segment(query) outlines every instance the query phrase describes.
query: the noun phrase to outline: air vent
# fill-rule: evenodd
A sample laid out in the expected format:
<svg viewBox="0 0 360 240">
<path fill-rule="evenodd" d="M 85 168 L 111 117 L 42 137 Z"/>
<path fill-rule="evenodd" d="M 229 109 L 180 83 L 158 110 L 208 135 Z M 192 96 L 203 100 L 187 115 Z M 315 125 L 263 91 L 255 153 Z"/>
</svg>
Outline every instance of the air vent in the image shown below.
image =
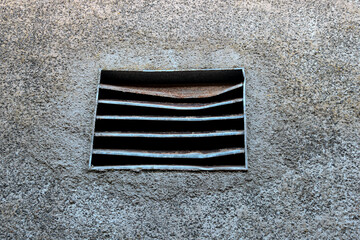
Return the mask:
<svg viewBox="0 0 360 240">
<path fill-rule="evenodd" d="M 178 71 L 101 71 L 100 81 L 97 97 L 97 107 L 95 115 L 95 125 L 90 162 L 90 169 L 153 169 L 176 170 L 247 170 L 246 144 L 245 97 L 245 79 L 243 69 L 232 69 L 230 70 L 200 70 Z"/>
</svg>

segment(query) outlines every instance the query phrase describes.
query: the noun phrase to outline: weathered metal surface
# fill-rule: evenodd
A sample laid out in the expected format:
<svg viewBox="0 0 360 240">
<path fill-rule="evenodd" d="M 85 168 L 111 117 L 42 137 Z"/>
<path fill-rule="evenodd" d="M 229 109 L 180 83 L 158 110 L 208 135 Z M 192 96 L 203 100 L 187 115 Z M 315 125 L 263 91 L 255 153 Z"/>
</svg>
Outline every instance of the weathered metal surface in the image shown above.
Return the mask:
<svg viewBox="0 0 360 240">
<path fill-rule="evenodd" d="M 233 115 L 219 116 L 199 117 L 192 116 L 190 117 L 177 117 L 157 116 L 111 116 L 105 115 L 96 116 L 96 119 L 113 120 L 139 120 L 160 121 L 205 121 L 224 120 L 228 120 L 241 119 L 245 116 L 242 114 L 238 115 Z"/>
<path fill-rule="evenodd" d="M 246 121 L 247 123 L 246 114 L 246 78 L 244 70 L 243 71 L 243 89 L 242 87 L 243 95 L 243 111 L 244 117 L 243 121 L 244 137 L 244 148 L 245 152 L 244 156 L 245 160 L 245 169 L 248 169 L 247 150 L 247 130 Z"/>
<path fill-rule="evenodd" d="M 95 135 L 97 137 L 134 137 L 155 138 L 191 138 L 212 137 L 234 136 L 243 135 L 245 131 L 218 131 L 214 132 L 193 132 L 171 133 L 136 133 L 114 132 L 96 132 Z"/>
<path fill-rule="evenodd" d="M 92 134 L 90 150 L 91 150 L 89 165 L 89 168 L 93 167 L 92 166 L 92 154 L 93 146 L 95 135 L 95 124 L 96 120 L 97 112 L 99 97 L 100 84 L 101 76 L 101 69 L 99 69 L 98 74 L 98 82 L 96 92 L 96 108 L 94 109 L 93 122 Z"/>
<path fill-rule="evenodd" d="M 132 93 L 148 95 L 175 98 L 204 98 L 216 96 L 233 90 L 239 88 L 243 86 L 242 82 L 241 84 L 218 84 L 196 85 L 155 85 L 129 86 L 117 86 L 104 84 L 100 84 L 100 88 L 103 89 Z"/>
<path fill-rule="evenodd" d="M 243 98 L 239 98 L 237 99 L 213 103 L 207 103 L 203 104 L 199 103 L 172 103 L 150 102 L 132 101 L 110 100 L 99 100 L 98 103 L 109 104 L 128 106 L 135 106 L 139 107 L 158 108 L 164 109 L 181 110 L 198 110 L 212 108 L 242 102 Z"/>
<path fill-rule="evenodd" d="M 248 170 L 246 166 L 224 166 L 208 167 L 204 166 L 178 165 L 139 165 L 133 164 L 135 165 L 131 165 L 105 166 L 93 166 L 92 165 L 91 170 L 114 170 L 112 169 L 121 170 L 131 170 L 135 171 L 146 170 L 172 170 L 193 171 L 244 171 Z"/>
<path fill-rule="evenodd" d="M 171 152 L 167 151 L 150 151 L 128 150 L 118 150 L 98 149 L 94 149 L 93 154 L 111 155 L 126 156 L 142 157 L 159 158 L 187 158 L 200 159 L 217 157 L 229 155 L 239 154 L 245 152 L 243 148 L 236 148 L 234 149 L 222 149 L 211 151 L 175 151 Z"/>
</svg>

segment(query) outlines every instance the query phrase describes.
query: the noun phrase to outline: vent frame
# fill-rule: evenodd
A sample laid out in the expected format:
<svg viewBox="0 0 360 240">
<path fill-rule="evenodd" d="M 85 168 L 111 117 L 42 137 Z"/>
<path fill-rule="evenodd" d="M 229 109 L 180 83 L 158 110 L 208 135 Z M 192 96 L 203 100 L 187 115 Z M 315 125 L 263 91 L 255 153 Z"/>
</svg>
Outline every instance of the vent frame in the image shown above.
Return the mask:
<svg viewBox="0 0 360 240">
<path fill-rule="evenodd" d="M 243 122 L 244 130 L 243 128 L 244 142 L 244 165 L 234 166 L 217 166 L 207 167 L 199 166 L 183 165 L 179 164 L 175 165 L 157 165 L 153 164 L 139 165 L 125 165 L 103 166 L 96 166 L 92 165 L 92 158 L 94 149 L 95 127 L 97 115 L 97 111 L 99 102 L 99 95 L 101 76 L 102 71 L 119 71 L 123 72 L 128 71 L 133 71 L 135 70 L 114 69 L 107 69 L 99 68 L 98 71 L 97 78 L 96 101 L 93 119 L 92 132 L 90 151 L 89 170 L 101 171 L 104 170 L 133 170 L 137 171 L 142 170 L 166 170 L 189 171 L 248 171 L 247 144 L 246 109 L 246 77 L 244 68 L 240 67 L 238 68 L 225 68 L 203 69 L 187 69 L 165 70 L 136 70 L 138 72 L 142 72 L 146 73 L 151 72 L 180 72 L 187 71 L 185 72 L 194 71 L 216 71 L 237 70 L 242 72 L 243 79 L 242 88 L 243 94 L 242 98 L 243 110 Z"/>
</svg>

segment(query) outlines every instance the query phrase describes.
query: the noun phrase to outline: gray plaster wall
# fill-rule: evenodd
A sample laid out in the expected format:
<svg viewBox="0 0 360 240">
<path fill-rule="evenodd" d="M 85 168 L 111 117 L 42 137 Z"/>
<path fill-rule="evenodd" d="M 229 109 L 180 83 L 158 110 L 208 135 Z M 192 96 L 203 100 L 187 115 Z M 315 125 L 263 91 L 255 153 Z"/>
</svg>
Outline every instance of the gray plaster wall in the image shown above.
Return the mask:
<svg viewBox="0 0 360 240">
<path fill-rule="evenodd" d="M 43 1 L 2 1 L 0 5 L 0 209 L 0 238 L 5 239 L 359 239 L 360 229 L 360 3 L 356 0 L 337 0 L 269 1 L 251 0 L 237 1 L 203 0 Z M 88 170 L 88 166 L 99 69 L 177 69 L 230 68 L 244 67 L 247 79 L 247 113 L 249 170 L 245 172 L 114 171 L 97 172 Z"/>
</svg>

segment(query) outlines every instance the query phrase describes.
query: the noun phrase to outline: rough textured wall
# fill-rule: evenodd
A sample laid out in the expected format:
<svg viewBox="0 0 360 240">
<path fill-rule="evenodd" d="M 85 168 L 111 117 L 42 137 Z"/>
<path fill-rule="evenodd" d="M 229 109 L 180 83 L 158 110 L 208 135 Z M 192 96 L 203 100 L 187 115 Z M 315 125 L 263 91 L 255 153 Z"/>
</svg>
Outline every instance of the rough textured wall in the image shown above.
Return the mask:
<svg viewBox="0 0 360 240">
<path fill-rule="evenodd" d="M 360 233 L 360 104 L 360 4 L 358 0 L 248 1 L 193 0 L 153 1 L 142 0 L 108 1 L 4 1 L 0 2 L 0 155 L 1 159 L 0 178 L 0 239 L 98 239 L 102 238 L 135 239 L 285 239 L 357 239 Z M 88 164 L 98 72 L 98 68 L 111 69 L 164 69 L 227 68 L 244 67 L 247 77 L 247 91 L 249 172 L 212 172 L 120 171 L 94 172 L 88 170 Z"/>
</svg>

